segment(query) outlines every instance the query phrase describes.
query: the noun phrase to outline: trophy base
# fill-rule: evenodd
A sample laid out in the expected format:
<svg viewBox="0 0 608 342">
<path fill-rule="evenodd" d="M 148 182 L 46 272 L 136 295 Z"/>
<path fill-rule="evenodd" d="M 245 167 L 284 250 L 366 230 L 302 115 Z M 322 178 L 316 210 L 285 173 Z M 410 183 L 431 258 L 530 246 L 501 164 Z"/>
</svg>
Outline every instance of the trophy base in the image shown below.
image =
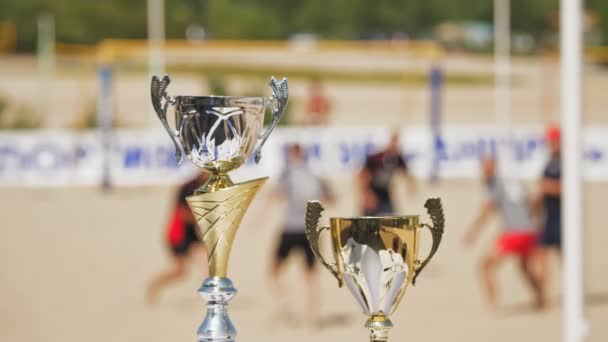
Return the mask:
<svg viewBox="0 0 608 342">
<path fill-rule="evenodd" d="M 197 332 L 199 342 L 234 342 L 237 332 L 229 317 L 227 308 L 228 302 L 233 298 L 237 291 L 234 287 L 232 282 L 229 278 L 223 277 L 210 277 L 205 279 L 201 287 L 198 292 L 207 302 L 207 313 Z"/>
<path fill-rule="evenodd" d="M 391 320 L 384 314 L 380 314 L 376 315 L 373 315 L 369 318 L 364 326 L 370 329 L 370 342 L 384 342 L 388 341 L 388 334 L 389 330 L 393 328 L 393 324 Z"/>
</svg>

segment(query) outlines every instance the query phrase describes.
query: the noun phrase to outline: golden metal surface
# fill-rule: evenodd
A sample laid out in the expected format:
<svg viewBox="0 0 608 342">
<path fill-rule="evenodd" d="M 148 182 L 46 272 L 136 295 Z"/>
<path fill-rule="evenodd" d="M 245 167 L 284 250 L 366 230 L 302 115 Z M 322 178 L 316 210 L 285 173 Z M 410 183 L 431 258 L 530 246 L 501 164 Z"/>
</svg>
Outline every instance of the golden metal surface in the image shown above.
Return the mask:
<svg viewBox="0 0 608 342">
<path fill-rule="evenodd" d="M 200 231 L 200 235 L 208 249 L 209 277 L 226 277 L 228 261 L 234 238 L 239 225 L 248 207 L 258 191 L 268 178 L 262 178 L 233 185 L 228 176 L 224 175 L 213 175 L 207 183 L 192 196 L 188 197 L 187 201 L 197 221 Z M 209 192 L 198 192 L 207 189 Z"/>
<path fill-rule="evenodd" d="M 306 217 L 306 233 L 309 244 L 313 253 L 317 258 L 330 272 L 338 281 L 339 288 L 343 286 L 343 281 L 336 263 L 331 263 L 327 262 L 320 252 L 319 243 L 320 234 L 324 230 L 330 230 L 330 228 L 325 226 L 319 227 L 318 224 L 321 214 L 324 209 L 318 201 L 309 201 L 307 206 Z"/>
<path fill-rule="evenodd" d="M 365 314 L 370 317 L 365 326 L 370 328 L 370 341 L 381 342 L 388 340 L 388 332 L 392 327 L 392 323 L 388 317 L 396 308 L 404 295 L 409 284 L 414 284 L 417 277 L 438 249 L 444 230 L 444 217 L 440 198 L 430 198 L 424 203 L 434 225 L 420 223 L 419 215 L 375 217 L 338 217 L 330 218 L 330 227 L 319 227 L 319 220 L 324 209 L 318 201 L 309 201 L 306 214 L 306 232 L 312 251 L 321 262 L 337 279 L 340 287 L 346 285 Z M 320 233 L 325 230 L 330 230 L 332 246 L 335 262 L 328 262 L 321 254 L 319 248 Z M 429 228 L 432 235 L 432 246 L 429 254 L 422 262 L 419 258 L 420 233 L 422 228 Z"/>
<path fill-rule="evenodd" d="M 370 316 L 366 323 L 365 322 L 365 327 L 370 329 L 370 342 L 386 342 L 388 339 L 388 334 L 389 330 L 393 328 L 393 324 L 387 315 L 383 314 Z"/>
<path fill-rule="evenodd" d="M 218 190 L 234 186 L 233 182 L 230 178 L 227 173 L 211 173 L 209 179 L 199 188 L 195 190 L 194 195 L 196 195 L 218 191 Z"/>
<path fill-rule="evenodd" d="M 364 269 L 360 269 L 353 263 L 360 263 L 363 256 L 353 256 L 353 246 L 360 245 L 371 250 L 382 259 L 387 260 L 382 265 L 386 280 L 382 281 L 386 295 L 380 297 L 386 301 L 380 304 L 381 298 L 368 298 L 364 295 L 360 297 L 367 304 L 368 314 L 391 314 L 399 303 L 414 276 L 418 261 L 420 231 L 419 216 L 395 216 L 393 217 L 366 217 L 344 218 L 330 218 L 330 227 L 332 234 L 334 255 L 338 261 L 338 271 L 342 278 L 349 276 L 357 292 L 362 294 L 370 291 L 365 288 L 366 284 L 362 280 L 374 275 L 366 274 Z M 403 274 L 405 279 L 401 283 L 392 296 L 387 295 L 391 292 L 389 288 L 390 284 L 399 274 Z M 372 303 L 375 299 L 379 303 Z M 380 255 L 386 252 L 386 256 Z"/>
</svg>

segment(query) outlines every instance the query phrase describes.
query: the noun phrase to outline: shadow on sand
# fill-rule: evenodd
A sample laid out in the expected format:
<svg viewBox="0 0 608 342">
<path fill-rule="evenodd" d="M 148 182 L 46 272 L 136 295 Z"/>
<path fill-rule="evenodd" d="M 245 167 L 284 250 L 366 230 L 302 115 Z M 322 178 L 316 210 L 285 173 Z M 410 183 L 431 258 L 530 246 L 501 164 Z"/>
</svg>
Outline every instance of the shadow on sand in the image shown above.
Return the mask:
<svg viewBox="0 0 608 342">
<path fill-rule="evenodd" d="M 518 303 L 509 305 L 504 307 L 499 311 L 505 316 L 513 316 L 525 314 L 538 312 L 542 311 L 537 308 L 533 303 L 529 302 Z M 608 292 L 594 292 L 585 294 L 585 304 L 589 306 L 597 306 L 608 305 Z M 550 299 L 547 304 L 547 308 L 554 306 L 561 306 L 562 296 L 557 296 Z"/>
<path fill-rule="evenodd" d="M 277 316 L 277 320 L 282 322 L 291 328 L 299 328 L 319 330 L 329 329 L 333 327 L 342 327 L 352 322 L 353 317 L 350 315 L 342 313 L 336 313 L 323 315 L 317 318 L 313 324 L 302 316 L 284 312 Z"/>
<path fill-rule="evenodd" d="M 334 313 L 320 317 L 318 321 L 319 321 L 318 325 L 319 329 L 323 329 L 330 328 L 336 326 L 343 326 L 353 321 L 353 316 L 343 313 Z"/>
</svg>

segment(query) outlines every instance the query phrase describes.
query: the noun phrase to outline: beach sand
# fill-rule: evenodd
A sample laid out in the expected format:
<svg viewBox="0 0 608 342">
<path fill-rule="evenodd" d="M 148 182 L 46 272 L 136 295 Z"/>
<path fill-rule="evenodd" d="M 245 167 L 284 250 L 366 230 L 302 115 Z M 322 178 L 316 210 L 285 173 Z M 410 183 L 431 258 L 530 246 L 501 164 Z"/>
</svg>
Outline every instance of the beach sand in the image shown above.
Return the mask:
<svg viewBox="0 0 608 342">
<path fill-rule="evenodd" d="M 0 335 L 3 341 L 89 342 L 124 341 L 164 342 L 169 341 L 195 341 L 196 330 L 205 312 L 204 301 L 195 293 L 203 278 L 194 264 L 185 280 L 163 292 L 157 306 L 145 305 L 144 294 L 147 281 L 168 264 L 163 234 L 174 189 L 166 187 L 143 188 L 121 188 L 107 194 L 92 188 L 46 189 L 0 189 L 3 234 L 0 240 Z M 395 327 L 390 334 L 392 341 L 560 341 L 562 332 L 560 259 L 554 257 L 550 308 L 540 313 L 532 311 L 530 293 L 517 272 L 515 261 L 509 261 L 499 271 L 501 309 L 493 314 L 485 304 L 476 272 L 481 253 L 490 246 L 497 230 L 494 222 L 473 250 L 466 249 L 461 243 L 464 230 L 481 201 L 482 189 L 477 182 L 452 180 L 433 187 L 420 182 L 417 194 L 397 193 L 403 213 L 426 215 L 422 206 L 427 195 L 443 196 L 447 224 L 442 246 L 416 286 L 409 288 L 403 301 L 392 317 Z M 320 292 L 318 302 L 320 325 L 314 326 L 306 321 L 307 295 L 299 265 L 304 259 L 300 256 L 291 259 L 284 279 L 289 290 L 287 300 L 292 312 L 288 317 L 279 313 L 280 297 L 274 292 L 268 277 L 269 268 L 280 229 L 282 211 L 280 203 L 270 199 L 270 188 L 265 188 L 250 207 L 235 241 L 230 263 L 229 274 L 239 291 L 230 304 L 230 314 L 238 330 L 239 341 L 367 341 L 369 332 L 362 326 L 366 319 L 346 289 L 339 289 L 333 277 L 319 265 Z M 585 186 L 585 282 L 588 318 L 590 326 L 590 342 L 606 341 L 608 337 L 608 278 L 605 245 L 608 240 L 602 209 L 608 184 L 591 182 Z M 332 178 L 332 186 L 338 194 L 337 204 L 328 208 L 327 215 L 352 215 L 355 208 L 354 177 Z"/>
</svg>

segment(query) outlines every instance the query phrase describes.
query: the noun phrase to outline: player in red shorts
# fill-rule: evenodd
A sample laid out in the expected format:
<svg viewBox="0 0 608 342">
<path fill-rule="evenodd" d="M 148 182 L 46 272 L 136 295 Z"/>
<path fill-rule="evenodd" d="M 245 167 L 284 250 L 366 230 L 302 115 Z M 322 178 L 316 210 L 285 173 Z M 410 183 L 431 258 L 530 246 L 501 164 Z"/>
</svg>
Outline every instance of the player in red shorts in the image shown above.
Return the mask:
<svg viewBox="0 0 608 342">
<path fill-rule="evenodd" d="M 200 265 L 203 271 L 203 276 L 206 272 L 207 266 L 206 260 L 207 258 L 205 248 L 198 235 L 195 219 L 188 206 L 186 201 L 186 197 L 193 195 L 194 191 L 206 182 L 208 178 L 208 174 L 204 172 L 200 172 L 196 177 L 181 186 L 178 192 L 174 209 L 165 236 L 167 244 L 172 255 L 172 263 L 169 269 L 161 273 L 154 278 L 149 285 L 146 296 L 148 303 L 152 304 L 156 303 L 159 294 L 162 289 L 184 277 L 187 271 L 188 261 L 193 260 Z"/>
<path fill-rule="evenodd" d="M 523 276 L 534 292 L 536 307 L 540 308 L 544 306 L 545 301 L 543 292 L 537 275 L 533 270 L 533 255 L 536 251 L 538 231 L 533 221 L 530 204 L 522 186 L 519 182 L 507 182 L 496 175 L 496 161 L 491 158 L 487 158 L 482 161 L 482 169 L 483 179 L 487 189 L 487 198 L 465 237 L 465 244 L 470 245 L 474 242 L 490 216 L 496 212 L 501 216 L 503 229 L 493 248 L 482 260 L 482 276 L 484 285 L 489 303 L 494 310 L 497 306 L 497 294 L 494 273 L 498 266 L 506 257 L 511 256 L 518 258 L 519 266 Z"/>
</svg>

